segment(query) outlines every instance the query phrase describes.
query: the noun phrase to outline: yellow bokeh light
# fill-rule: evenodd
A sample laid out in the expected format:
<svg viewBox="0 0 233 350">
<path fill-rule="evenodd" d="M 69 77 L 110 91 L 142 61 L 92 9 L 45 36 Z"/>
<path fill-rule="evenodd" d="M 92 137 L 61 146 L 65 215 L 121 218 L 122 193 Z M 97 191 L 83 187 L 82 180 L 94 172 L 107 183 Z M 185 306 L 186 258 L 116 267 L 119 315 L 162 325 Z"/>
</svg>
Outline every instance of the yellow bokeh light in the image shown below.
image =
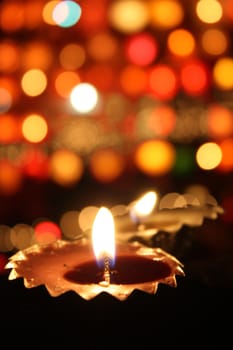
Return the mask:
<svg viewBox="0 0 233 350">
<path fill-rule="evenodd" d="M 215 64 L 213 68 L 213 75 L 214 81 L 218 87 L 224 90 L 229 90 L 233 88 L 233 59 L 230 57 L 223 57 L 219 59 L 218 59 Z"/>
<path fill-rule="evenodd" d="M 145 28 L 149 21 L 149 14 L 148 9 L 145 3 L 141 1 L 137 0 L 118 0 L 113 2 L 109 8 L 109 20 L 113 27 L 122 32 L 127 33 L 135 33 Z"/>
<path fill-rule="evenodd" d="M 25 139 L 30 142 L 34 143 L 38 143 L 44 140 L 47 135 L 48 131 L 48 126 L 46 120 L 41 116 L 37 114 L 32 114 L 24 118 L 22 125 L 22 132 Z"/>
<path fill-rule="evenodd" d="M 155 26 L 160 28 L 169 29 L 173 28 L 177 26 L 182 22 L 184 15 L 184 11 L 182 6 L 178 1 L 174 0 L 158 0 L 156 1 L 149 1 L 150 20 L 151 24 Z"/>
<path fill-rule="evenodd" d="M 175 148 L 170 142 L 163 140 L 147 140 L 139 145 L 136 150 L 135 153 L 134 161 L 139 170 L 147 175 L 152 176 L 158 176 L 163 175 L 169 172 L 172 168 L 174 164 L 176 156 Z"/>
<path fill-rule="evenodd" d="M 21 80 L 21 86 L 25 94 L 32 97 L 38 96 L 42 94 L 46 88 L 47 84 L 47 78 L 44 72 L 39 69 L 31 69 L 26 72 L 23 76 Z"/>
<path fill-rule="evenodd" d="M 53 0 L 55 1 L 50 1 L 46 2 L 43 8 L 42 15 L 42 19 L 43 17 L 44 22 L 50 25 L 57 25 L 57 24 L 53 18 L 53 13 L 54 9 L 60 2 L 61 1 L 57 1 Z"/>
<path fill-rule="evenodd" d="M 211 170 L 216 168 L 220 163 L 222 158 L 222 154 L 221 149 L 216 143 L 212 142 L 206 142 L 199 147 L 196 153 L 196 161 L 199 167 L 204 170 Z"/>
<path fill-rule="evenodd" d="M 84 171 L 84 167 L 83 160 L 75 153 L 69 150 L 61 149 L 54 152 L 50 159 L 50 176 L 53 181 L 58 184 L 62 186 L 71 186 L 78 182 L 82 176 Z"/>
<path fill-rule="evenodd" d="M 199 19 L 205 23 L 217 23 L 222 17 L 223 12 L 222 7 L 219 1 L 215 0 L 199 0 L 196 5 L 196 13 Z"/>
</svg>

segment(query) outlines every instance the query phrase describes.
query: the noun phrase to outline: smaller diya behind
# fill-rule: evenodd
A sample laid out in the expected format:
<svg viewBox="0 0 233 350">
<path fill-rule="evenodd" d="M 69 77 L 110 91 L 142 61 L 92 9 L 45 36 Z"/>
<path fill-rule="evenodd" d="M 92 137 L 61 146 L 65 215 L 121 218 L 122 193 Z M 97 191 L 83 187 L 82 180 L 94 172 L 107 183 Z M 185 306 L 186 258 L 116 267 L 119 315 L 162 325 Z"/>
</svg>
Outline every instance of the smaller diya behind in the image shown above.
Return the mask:
<svg viewBox="0 0 233 350">
<path fill-rule="evenodd" d="M 152 294 L 156 293 L 159 283 L 163 283 L 173 287 L 177 286 L 176 275 L 184 276 L 183 267 L 182 263 L 173 256 L 160 248 L 152 248 L 144 246 L 138 242 L 130 243 L 121 243 L 115 242 L 115 229 L 113 217 L 110 211 L 104 207 L 100 207 L 93 224 L 92 235 L 92 240 L 85 238 L 73 241 L 58 240 L 47 245 L 41 246 L 37 244 L 23 250 L 19 251 L 10 258 L 6 266 L 7 269 L 12 269 L 9 275 L 9 281 L 23 276 L 25 288 L 30 288 L 45 285 L 50 295 L 55 297 L 69 291 L 74 291 L 86 300 L 92 299 L 100 293 L 105 292 L 120 300 L 124 300 L 136 289 Z"/>
</svg>

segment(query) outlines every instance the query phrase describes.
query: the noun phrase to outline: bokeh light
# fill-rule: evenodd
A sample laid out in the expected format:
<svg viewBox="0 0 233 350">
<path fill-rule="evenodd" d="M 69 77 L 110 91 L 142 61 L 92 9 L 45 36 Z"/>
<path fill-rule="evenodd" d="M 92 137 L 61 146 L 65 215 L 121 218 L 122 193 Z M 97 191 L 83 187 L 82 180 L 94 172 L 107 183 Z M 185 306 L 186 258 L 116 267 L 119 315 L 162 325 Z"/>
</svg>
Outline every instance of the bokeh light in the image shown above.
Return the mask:
<svg viewBox="0 0 233 350">
<path fill-rule="evenodd" d="M 0 114 L 2 114 L 6 112 L 11 108 L 12 102 L 13 101 L 10 93 L 7 89 L 3 88 L 0 88 Z"/>
<path fill-rule="evenodd" d="M 215 0 L 199 0 L 196 5 L 196 11 L 197 15 L 200 19 L 202 21 L 205 23 L 216 23 L 221 19 L 223 12 L 222 7 L 220 2 Z"/>
<path fill-rule="evenodd" d="M 233 149 L 233 138 L 227 138 L 222 141 L 219 144 L 222 154 L 222 158 L 220 163 L 218 169 L 223 172 L 229 172 L 233 170 L 233 159 L 232 155 Z"/>
<path fill-rule="evenodd" d="M 21 163 L 21 167 L 23 172 L 28 178 L 32 178 L 36 180 L 43 181 L 48 180 L 49 176 L 49 158 L 47 154 L 38 148 L 39 149 L 31 149 L 25 150 L 24 154 L 22 156 Z"/>
<path fill-rule="evenodd" d="M 63 186 L 72 186 L 78 182 L 81 178 L 83 174 L 84 170 L 84 164 L 82 158 L 77 155 L 73 152 L 65 149 L 55 151 L 50 159 L 49 170 L 50 176 L 56 184 Z"/>
<path fill-rule="evenodd" d="M 21 85 L 23 90 L 25 94 L 32 97 L 37 96 L 43 93 L 46 88 L 47 84 L 47 78 L 45 74 L 42 70 L 38 69 L 30 69 L 23 74 L 21 81 Z"/>
<path fill-rule="evenodd" d="M 9 196 L 13 195 L 18 192 L 21 187 L 23 183 L 23 175 L 18 166 L 12 163 L 7 160 L 1 160 L 0 158 L 0 170 L 1 168 L 0 175 L 0 193 L 4 195 L 5 196 Z"/>
<path fill-rule="evenodd" d="M 20 49 L 16 43 L 12 40 L 3 40 L 0 44 L 0 71 L 7 73 L 5 72 L 11 73 L 15 71 L 19 68 L 20 64 L 19 58 L 21 53 Z"/>
<path fill-rule="evenodd" d="M 82 113 L 88 113 L 92 111 L 96 106 L 99 98 L 98 93 L 96 89 L 92 84 L 86 83 L 81 83 L 79 84 L 73 88 L 70 94 L 70 100 L 71 104 L 77 112 Z"/>
<path fill-rule="evenodd" d="M 10 233 L 10 239 L 14 249 L 20 250 L 23 249 L 30 247 L 34 242 L 35 244 L 34 237 L 34 231 L 33 227 L 27 224 L 22 223 L 18 223 L 11 228 Z"/>
<path fill-rule="evenodd" d="M 5 114 L 0 117 L 0 142 L 3 144 L 9 144 L 14 143 L 20 141 L 21 138 L 20 123 L 14 116 L 14 115 L 9 114 Z"/>
<path fill-rule="evenodd" d="M 91 37 L 87 43 L 87 50 L 91 57 L 97 61 L 103 62 L 108 61 L 114 58 L 115 55 L 117 55 L 118 49 L 118 43 L 117 38 L 114 37 L 110 32 L 106 31 L 102 31 L 98 33 L 97 33 L 92 37 Z"/>
<path fill-rule="evenodd" d="M 201 43 L 204 50 L 204 51 L 210 55 L 217 56 L 224 54 L 228 48 L 229 44 L 229 40 L 228 37 L 224 31 L 220 29 L 216 28 L 212 28 L 205 30 L 201 38 Z"/>
<path fill-rule="evenodd" d="M 55 23 L 60 26 L 65 28 L 70 27 L 76 24 L 79 20 L 81 16 L 81 9 L 80 5 L 73 1 L 65 1 L 67 0 L 60 2 L 55 5 L 52 12 L 52 17 Z"/>
<path fill-rule="evenodd" d="M 42 17 L 45 23 L 49 24 L 50 25 L 57 25 L 53 17 L 53 12 L 55 8 L 60 2 L 61 1 L 53 0 L 45 3 L 42 12 Z"/>
<path fill-rule="evenodd" d="M 125 50 L 126 56 L 131 63 L 141 66 L 145 66 L 149 65 L 154 62 L 157 57 L 158 53 L 158 45 L 156 40 L 150 33 L 146 32 L 141 33 L 130 36 L 129 37 L 125 44 Z"/>
<path fill-rule="evenodd" d="M 47 122 L 43 116 L 36 114 L 32 114 L 25 117 L 22 123 L 22 132 L 25 139 L 30 142 L 34 143 L 38 143 L 44 140 L 47 135 L 48 131 L 48 127 Z"/>
<path fill-rule="evenodd" d="M 22 3 L 18 3 L 13 1 L 9 2 L 8 0 L 8 2 L 4 2 L 1 6 L 0 19 L 1 26 L 4 31 L 11 33 L 11 32 L 15 32 L 21 29 L 24 25 L 24 19 L 25 21 L 24 12 L 24 8 Z M 14 16 L 11 15 L 14 14 Z"/>
<path fill-rule="evenodd" d="M 154 96 L 160 100 L 165 101 L 170 100 L 175 97 L 176 94 L 178 90 L 178 85 L 177 76 L 173 68 L 165 64 L 156 64 L 151 70 L 149 74 L 149 86 Z"/>
<path fill-rule="evenodd" d="M 86 53 L 84 47 L 74 42 L 73 42 L 64 46 L 61 50 L 59 54 L 59 60 L 61 64 L 62 67 L 67 70 L 76 70 L 84 64 L 86 57 Z"/>
<path fill-rule="evenodd" d="M 219 88 L 225 90 L 231 90 L 233 87 L 233 59 L 230 57 L 222 57 L 217 60 L 213 68 L 213 75 L 214 81 Z"/>
<path fill-rule="evenodd" d="M 89 160 L 89 170 L 93 177 L 97 180 L 102 183 L 109 183 L 114 181 L 119 178 L 122 174 L 125 168 L 125 163 L 123 155 L 115 150 L 111 149 L 102 149 L 94 152 L 91 156 Z"/>
<path fill-rule="evenodd" d="M 210 104 L 207 110 L 207 124 L 209 136 L 214 139 L 222 139 L 231 137 L 233 134 L 233 112 L 229 109 L 223 105 L 215 103 L 216 104 Z"/>
<path fill-rule="evenodd" d="M 149 22 L 149 12 L 147 6 L 144 2 L 137 0 L 118 0 L 110 4 L 109 11 L 109 16 L 110 22 L 113 27 L 121 32 L 130 34 L 131 33 L 136 33 L 142 30 L 146 27 Z"/>
<path fill-rule="evenodd" d="M 155 135 L 158 136 L 164 137 L 168 136 L 172 133 L 175 128 L 176 124 L 176 113 L 174 109 L 170 106 L 165 104 L 161 104 L 152 110 L 149 116 L 148 123 L 149 128 L 154 131 Z"/>
<path fill-rule="evenodd" d="M 171 143 L 167 141 L 163 140 L 149 140 L 142 143 L 136 148 L 135 152 L 134 161 L 138 169 L 143 173 L 150 176 L 159 176 L 167 174 L 171 170 L 175 163 L 176 153 L 175 149 Z"/>
<path fill-rule="evenodd" d="M 63 71 L 57 73 L 54 84 L 55 84 L 55 89 L 58 95 L 65 99 L 68 98 L 71 93 L 72 89 L 78 84 L 81 82 L 80 76 L 74 71 Z"/>
<path fill-rule="evenodd" d="M 181 28 L 173 30 L 168 36 L 168 40 L 167 43 L 169 50 L 170 48 L 171 53 L 180 57 L 190 56 L 193 52 L 195 48 L 195 40 L 191 32 L 185 29 Z"/>
<path fill-rule="evenodd" d="M 56 223 L 49 220 L 42 220 L 34 225 L 34 232 L 35 240 L 38 244 L 43 245 L 51 243 L 59 239 L 61 239 L 62 235 L 61 231 L 59 227 Z"/>
<path fill-rule="evenodd" d="M 208 89 L 210 85 L 210 74 L 207 67 L 202 61 L 198 60 L 190 60 L 192 61 L 187 61 L 182 65 L 180 73 L 181 74 L 180 79 L 181 77 L 181 84 L 183 88 L 188 95 L 198 96 L 199 95 L 203 95 Z"/>
<path fill-rule="evenodd" d="M 216 143 L 212 142 L 206 142 L 201 145 L 197 150 L 196 155 L 196 160 L 199 167 L 205 170 L 211 170 L 216 168 L 220 163 L 222 159 L 222 154 L 221 149 Z"/>
<path fill-rule="evenodd" d="M 181 3 L 175 0 L 159 0 L 155 1 L 151 1 L 147 3 L 149 3 L 150 19 L 151 24 L 156 27 L 163 29 L 171 29 L 178 26 L 182 23 L 184 16 L 184 11 L 182 6 Z"/>
<path fill-rule="evenodd" d="M 24 70 L 38 69 L 42 71 L 42 72 L 45 71 L 50 68 L 54 58 L 52 49 L 46 41 L 30 41 L 29 43 L 25 44 L 21 54 L 22 58 L 22 66 Z M 36 77 L 37 80 L 39 76 L 38 71 L 33 71 L 30 73 L 34 72 L 34 74 L 38 73 L 38 77 Z"/>
<path fill-rule="evenodd" d="M 140 96 L 140 94 L 144 91 L 147 86 L 147 75 L 145 71 L 139 67 L 135 65 L 126 65 L 123 69 L 120 74 L 120 83 L 123 90 L 127 95 L 132 96 Z"/>
<path fill-rule="evenodd" d="M 66 239 L 76 239 L 80 236 L 81 236 L 83 232 L 82 231 L 79 224 L 79 212 L 78 212 L 74 210 L 69 210 L 71 211 L 68 211 L 63 214 L 62 215 L 59 221 L 60 226 L 62 231 L 63 237 Z"/>
</svg>

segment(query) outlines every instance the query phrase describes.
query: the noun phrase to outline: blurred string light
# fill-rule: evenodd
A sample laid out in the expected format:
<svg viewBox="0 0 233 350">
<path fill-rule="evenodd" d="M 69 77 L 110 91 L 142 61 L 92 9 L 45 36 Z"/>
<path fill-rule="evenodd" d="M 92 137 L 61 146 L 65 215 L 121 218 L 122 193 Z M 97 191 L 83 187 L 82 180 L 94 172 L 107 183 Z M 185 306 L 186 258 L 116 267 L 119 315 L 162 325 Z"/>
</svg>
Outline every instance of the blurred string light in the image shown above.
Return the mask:
<svg viewBox="0 0 233 350">
<path fill-rule="evenodd" d="M 53 1 L 39 0 L 33 1 L 3 0 L 0 5 L 0 28 L 3 35 L 0 44 L 0 159 L 1 163 L 0 182 L 0 194 L 10 195 L 20 190 L 26 176 L 43 181 L 51 179 L 59 186 L 72 186 L 79 182 L 86 170 L 97 181 L 106 183 L 117 180 L 127 171 L 126 164 L 129 158 L 136 168 L 147 176 L 161 176 L 171 172 L 181 176 L 189 173 L 196 167 L 204 171 L 227 173 L 232 171 L 233 108 L 232 103 L 233 76 L 232 45 L 231 41 L 233 26 L 232 1 L 202 0 L 196 1 L 189 7 L 182 0 L 134 0 Z M 215 149 L 221 152 L 221 161 L 216 158 L 210 167 L 208 142 L 213 142 Z M 99 163 L 109 165 L 100 169 Z"/>
</svg>

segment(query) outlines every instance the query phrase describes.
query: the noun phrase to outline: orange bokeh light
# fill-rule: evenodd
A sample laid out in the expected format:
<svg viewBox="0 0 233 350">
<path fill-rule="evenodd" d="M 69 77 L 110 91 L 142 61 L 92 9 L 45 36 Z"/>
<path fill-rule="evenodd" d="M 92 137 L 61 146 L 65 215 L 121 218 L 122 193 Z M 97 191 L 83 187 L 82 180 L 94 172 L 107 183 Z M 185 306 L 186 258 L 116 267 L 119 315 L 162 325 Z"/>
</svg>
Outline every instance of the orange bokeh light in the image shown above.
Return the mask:
<svg viewBox="0 0 233 350">
<path fill-rule="evenodd" d="M 112 149 L 102 149 L 94 152 L 89 160 L 89 168 L 90 172 L 94 178 L 100 182 L 105 183 L 109 183 L 114 181 L 119 178 L 122 174 L 125 168 L 125 161 L 123 155 L 116 151 Z"/>
<path fill-rule="evenodd" d="M 149 176 L 159 176 L 167 174 L 172 168 L 175 162 L 176 153 L 174 146 L 170 142 L 163 140 L 148 140 L 138 145 L 135 151 L 134 160 L 135 164 L 140 171 Z"/>
</svg>

